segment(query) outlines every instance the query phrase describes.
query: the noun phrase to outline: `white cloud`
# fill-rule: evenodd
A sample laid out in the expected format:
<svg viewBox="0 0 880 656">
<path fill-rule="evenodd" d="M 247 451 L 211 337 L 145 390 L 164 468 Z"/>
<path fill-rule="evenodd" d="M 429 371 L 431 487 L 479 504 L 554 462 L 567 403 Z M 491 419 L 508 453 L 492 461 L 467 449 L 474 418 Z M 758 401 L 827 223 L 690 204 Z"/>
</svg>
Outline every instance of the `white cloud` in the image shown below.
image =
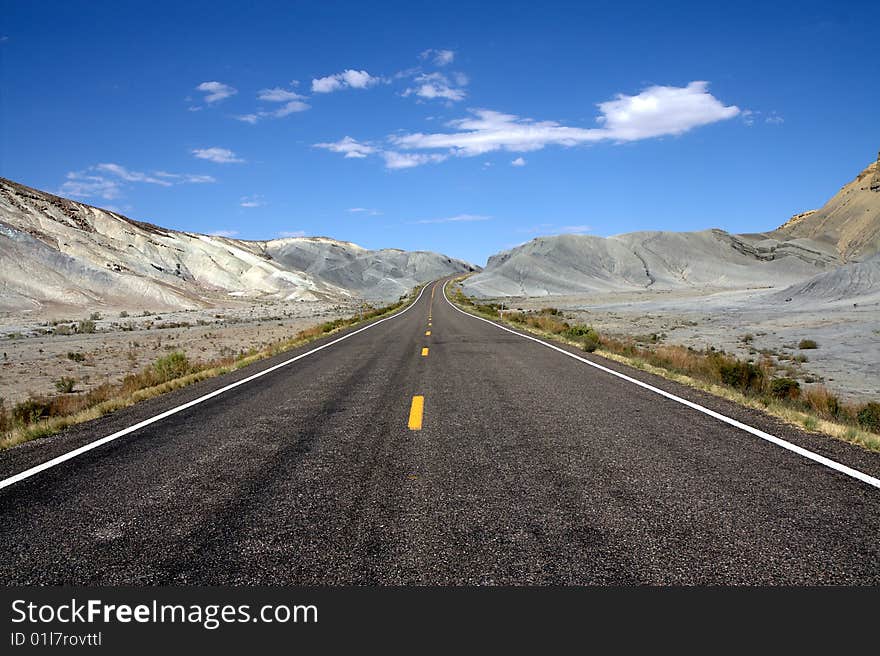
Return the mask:
<svg viewBox="0 0 880 656">
<path fill-rule="evenodd" d="M 386 168 L 391 169 L 402 169 L 415 167 L 423 164 L 441 162 L 445 160 L 447 156 L 443 154 L 403 153 L 391 150 L 384 150 L 379 152 L 385 161 Z"/>
<path fill-rule="evenodd" d="M 212 176 L 196 174 L 183 174 L 155 171 L 148 173 L 134 171 L 115 163 L 99 163 L 84 170 L 67 173 L 65 182 L 61 186 L 58 192 L 61 196 L 81 198 L 100 198 L 106 200 L 112 200 L 122 197 L 125 183 L 145 183 L 168 187 L 173 185 L 191 183 L 195 184 L 217 182 Z"/>
<path fill-rule="evenodd" d="M 418 133 L 395 136 L 390 139 L 397 147 L 409 150 L 447 149 L 457 155 L 472 156 L 499 150 L 522 152 L 538 150 L 550 145 L 570 146 L 606 140 L 631 141 L 667 135 L 679 135 L 696 127 L 731 118 L 741 112 L 737 106 L 725 106 L 707 91 L 707 82 L 691 82 L 687 87 L 651 87 L 634 96 L 618 95 L 616 99 L 597 105 L 603 114 L 596 119 L 601 128 L 582 128 L 565 126 L 553 121 L 538 121 L 484 109 L 471 110 L 471 117 L 450 122 L 453 132 L 428 134 Z"/>
<path fill-rule="evenodd" d="M 294 100 L 301 100 L 305 97 L 301 95 L 289 90 L 278 87 L 269 89 L 263 89 L 258 92 L 258 99 L 267 102 L 288 102 Z"/>
<path fill-rule="evenodd" d="M 224 83 L 214 81 L 200 83 L 195 89 L 205 93 L 204 101 L 210 104 L 217 102 L 236 94 L 238 90 Z"/>
<path fill-rule="evenodd" d="M 584 225 L 577 225 L 563 226 L 559 228 L 558 232 L 562 233 L 581 234 L 590 232 L 594 229 L 589 225 Z"/>
<path fill-rule="evenodd" d="M 685 87 L 653 86 L 634 96 L 619 94 L 616 99 L 598 104 L 602 115 L 597 120 L 602 125 L 607 138 L 628 141 L 667 135 L 679 135 L 693 128 L 731 118 L 741 113 L 737 106 L 725 106 L 708 92 L 708 81 L 693 81 Z"/>
<path fill-rule="evenodd" d="M 779 125 L 784 123 L 784 118 L 776 112 L 772 112 L 765 118 L 765 123 L 773 125 Z"/>
<path fill-rule="evenodd" d="M 278 236 L 284 238 L 298 238 L 306 236 L 306 232 L 301 230 L 297 231 L 282 231 L 278 233 Z"/>
<path fill-rule="evenodd" d="M 223 164 L 228 163 L 242 163 L 244 160 L 236 156 L 234 152 L 226 148 L 212 147 L 211 148 L 197 149 L 192 150 L 191 153 L 197 158 Z"/>
<path fill-rule="evenodd" d="M 522 157 L 518 157 L 511 161 L 511 165 L 515 167 L 522 167 L 526 165 L 526 160 Z"/>
<path fill-rule="evenodd" d="M 311 85 L 311 89 L 313 93 L 328 93 L 347 88 L 364 89 L 379 83 L 382 79 L 370 75 L 366 70 L 360 70 L 346 69 L 345 71 L 324 77 L 313 79 Z"/>
<path fill-rule="evenodd" d="M 339 153 L 344 153 L 345 158 L 364 158 L 371 154 L 377 152 L 375 148 L 366 144 L 360 142 L 348 136 L 337 142 L 313 144 L 316 147 Z"/>
<path fill-rule="evenodd" d="M 94 169 L 105 173 L 109 173 L 129 182 L 142 182 L 161 185 L 162 186 L 171 186 L 173 183 L 168 180 L 172 176 L 164 172 L 158 172 L 151 175 L 144 173 L 135 171 L 131 171 L 120 165 L 113 163 L 100 163 L 95 166 Z"/>
<path fill-rule="evenodd" d="M 420 58 L 424 60 L 430 59 L 436 66 L 445 66 L 453 62 L 455 55 L 455 51 L 444 49 L 428 49 L 420 53 Z"/>
<path fill-rule="evenodd" d="M 219 230 L 216 230 L 209 233 L 209 235 L 214 236 L 221 237 L 225 237 L 229 238 L 234 237 L 240 234 L 238 230 L 232 230 L 223 229 Z"/>
<path fill-rule="evenodd" d="M 494 151 L 527 152 L 539 150 L 551 145 L 570 147 L 581 144 L 609 141 L 625 142 L 670 135 L 680 135 L 694 128 L 731 118 L 742 113 L 738 107 L 724 105 L 708 92 L 708 83 L 696 80 L 685 87 L 652 86 L 633 96 L 619 94 L 615 99 L 598 104 L 601 114 L 596 120 L 600 127 L 584 128 L 566 126 L 554 121 L 539 121 L 486 109 L 472 109 L 468 117 L 449 122 L 450 132 L 397 134 L 387 138 L 393 148 L 382 148 L 363 144 L 348 136 L 339 142 L 319 144 L 315 146 L 343 153 L 348 157 L 363 158 L 371 154 L 379 154 L 389 169 L 409 168 L 423 164 L 442 161 L 451 156 L 475 156 Z M 417 77 L 438 81 L 437 74 Z M 518 157 L 510 163 L 517 165 L 526 161 Z M 419 93 L 417 89 L 408 89 L 404 95 Z"/>
<path fill-rule="evenodd" d="M 367 208 L 357 207 L 347 209 L 348 213 L 360 213 L 371 216 L 378 216 L 382 214 L 382 212 L 378 210 Z"/>
<path fill-rule="evenodd" d="M 251 124 L 256 124 L 260 119 L 259 114 L 255 113 L 239 115 L 232 116 L 237 120 Z"/>
<path fill-rule="evenodd" d="M 239 205 L 244 208 L 252 208 L 261 207 L 266 204 L 261 195 L 253 195 L 251 196 L 247 196 L 241 197 Z"/>
<path fill-rule="evenodd" d="M 478 222 L 491 220 L 491 216 L 484 215 L 464 214 L 454 216 L 434 219 L 425 219 L 413 222 L 416 224 L 432 224 L 443 223 L 466 222 Z"/>
<path fill-rule="evenodd" d="M 434 72 L 419 75 L 414 78 L 415 86 L 407 89 L 403 92 L 404 96 L 414 95 L 426 99 L 444 99 L 451 102 L 463 100 L 466 94 L 463 88 L 468 82 L 467 77 L 462 74 L 454 74 L 454 81 L 442 73 Z"/>
<path fill-rule="evenodd" d="M 62 185 L 57 193 L 62 196 L 77 198 L 98 198 L 109 200 L 120 198 L 122 194 L 119 182 L 101 176 L 91 175 L 80 172 L 71 172 L 66 175 L 67 179 Z"/>
</svg>

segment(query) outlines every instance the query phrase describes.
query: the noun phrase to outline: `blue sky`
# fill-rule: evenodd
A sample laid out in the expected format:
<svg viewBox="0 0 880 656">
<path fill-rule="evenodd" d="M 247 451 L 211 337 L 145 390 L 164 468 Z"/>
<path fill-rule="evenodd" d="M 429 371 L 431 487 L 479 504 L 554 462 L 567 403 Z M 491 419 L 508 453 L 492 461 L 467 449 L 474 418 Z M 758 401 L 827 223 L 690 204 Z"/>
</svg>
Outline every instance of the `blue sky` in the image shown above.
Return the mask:
<svg viewBox="0 0 880 656">
<path fill-rule="evenodd" d="M 346 239 L 367 246 L 435 250 L 482 264 L 488 255 L 545 233 L 578 232 L 601 235 L 648 229 L 690 230 L 717 227 L 736 232 L 770 230 L 794 213 L 820 205 L 875 157 L 880 144 L 880 55 L 873 2 L 736 3 L 712 8 L 706 3 L 422 3 L 10 2 L 0 24 L 0 175 L 164 226 L 255 239 L 304 234 Z"/>
</svg>

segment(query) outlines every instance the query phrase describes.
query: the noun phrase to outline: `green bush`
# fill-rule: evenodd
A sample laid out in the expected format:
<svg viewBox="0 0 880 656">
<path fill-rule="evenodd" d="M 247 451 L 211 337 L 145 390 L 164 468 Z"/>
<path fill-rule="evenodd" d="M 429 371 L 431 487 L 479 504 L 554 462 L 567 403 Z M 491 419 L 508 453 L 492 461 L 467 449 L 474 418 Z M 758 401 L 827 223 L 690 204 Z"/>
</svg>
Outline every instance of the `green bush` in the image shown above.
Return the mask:
<svg viewBox="0 0 880 656">
<path fill-rule="evenodd" d="M 880 433 L 880 403 L 876 402 L 869 402 L 862 407 L 857 414 L 857 420 L 860 425 L 867 430 L 874 432 Z"/>
<path fill-rule="evenodd" d="M 800 349 L 817 349 L 818 347 L 817 342 L 811 339 L 804 339 L 799 342 L 798 347 Z"/>
<path fill-rule="evenodd" d="M 791 378 L 784 378 L 776 378 L 770 381 L 769 391 L 772 396 L 779 399 L 785 399 L 796 400 L 800 395 L 800 385 L 798 381 Z"/>
<path fill-rule="evenodd" d="M 47 400 L 30 398 L 13 406 L 12 413 L 12 417 L 15 422 L 20 424 L 25 425 L 35 422 L 41 418 L 49 416 L 50 404 Z"/>
<path fill-rule="evenodd" d="M 721 356 L 715 356 L 716 369 L 720 378 L 723 383 L 744 392 L 759 390 L 763 386 L 764 376 L 763 371 L 753 363 L 740 361 L 733 358 Z"/>
<path fill-rule="evenodd" d="M 67 352 L 67 358 L 75 362 L 81 362 L 85 360 L 85 355 L 81 353 L 77 352 Z"/>
<path fill-rule="evenodd" d="M 598 332 L 592 329 L 590 329 L 581 339 L 582 348 L 588 352 L 594 352 L 600 344 L 600 338 Z"/>
<path fill-rule="evenodd" d="M 77 332 L 83 334 L 90 334 L 96 332 L 96 325 L 94 321 L 90 319 L 80 320 L 77 327 Z"/>
<path fill-rule="evenodd" d="M 70 335 L 72 332 L 72 326 L 67 324 L 60 324 L 54 327 L 54 335 Z"/>
<path fill-rule="evenodd" d="M 176 351 L 157 359 L 153 366 L 160 383 L 165 382 L 182 376 L 188 373 L 190 369 L 190 364 L 186 356 L 183 352 Z"/>
<path fill-rule="evenodd" d="M 54 383 L 56 390 L 60 393 L 73 393 L 75 385 L 76 382 L 74 378 L 62 376 L 61 378 Z"/>
</svg>

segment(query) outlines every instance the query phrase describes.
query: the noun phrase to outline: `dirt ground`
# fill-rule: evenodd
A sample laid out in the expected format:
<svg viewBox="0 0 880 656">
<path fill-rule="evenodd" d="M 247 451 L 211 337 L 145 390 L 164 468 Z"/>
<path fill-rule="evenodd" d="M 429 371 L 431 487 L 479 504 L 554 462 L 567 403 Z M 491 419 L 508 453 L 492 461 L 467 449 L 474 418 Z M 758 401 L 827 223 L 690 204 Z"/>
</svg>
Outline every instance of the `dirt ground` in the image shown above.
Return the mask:
<svg viewBox="0 0 880 656">
<path fill-rule="evenodd" d="M 785 374 L 797 378 L 805 385 L 822 383 L 848 400 L 868 401 L 880 399 L 880 306 L 845 303 L 794 307 L 782 306 L 764 301 L 764 290 L 719 291 L 694 290 L 669 292 L 640 292 L 582 296 L 556 296 L 504 299 L 507 307 L 529 310 L 551 307 L 559 308 L 578 322 L 592 325 L 603 334 L 638 337 L 647 342 L 678 344 L 702 349 L 712 347 L 746 358 L 766 355 L 773 358 Z M 818 348 L 806 350 L 797 347 L 805 339 L 817 341 Z"/>
<path fill-rule="evenodd" d="M 346 304 L 323 302 L 278 302 L 247 303 L 231 307 L 122 316 L 114 312 L 95 320 L 94 333 L 54 334 L 59 328 L 75 324 L 91 315 L 66 317 L 62 320 L 38 321 L 32 316 L 0 316 L 0 396 L 8 408 L 32 394 L 57 394 L 55 383 L 62 377 L 74 378 L 76 391 L 85 391 L 106 381 L 118 381 L 127 374 L 142 369 L 170 351 L 182 351 L 192 360 L 209 360 L 264 346 L 280 339 L 291 337 L 305 328 L 337 318 L 358 313 L 359 305 L 353 302 Z"/>
</svg>

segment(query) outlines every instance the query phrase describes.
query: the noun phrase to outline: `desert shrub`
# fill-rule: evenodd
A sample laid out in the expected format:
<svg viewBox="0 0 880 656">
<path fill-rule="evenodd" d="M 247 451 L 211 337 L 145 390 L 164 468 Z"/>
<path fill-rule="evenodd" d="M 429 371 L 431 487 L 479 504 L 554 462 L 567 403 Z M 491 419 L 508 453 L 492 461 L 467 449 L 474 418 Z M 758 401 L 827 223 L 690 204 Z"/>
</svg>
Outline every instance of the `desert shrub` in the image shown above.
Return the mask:
<svg viewBox="0 0 880 656">
<path fill-rule="evenodd" d="M 15 423 L 24 425 L 35 422 L 44 417 L 49 416 L 50 404 L 46 399 L 33 397 L 13 405 L 12 414 L 12 418 Z"/>
<path fill-rule="evenodd" d="M 580 339 L 583 350 L 589 352 L 594 352 L 600 344 L 600 337 L 597 331 L 591 328 L 586 333 L 582 335 Z"/>
<path fill-rule="evenodd" d="M 175 351 L 157 359 L 154 364 L 153 368 L 158 378 L 158 382 L 165 382 L 185 375 L 190 370 L 190 364 L 185 354 L 179 351 Z"/>
<path fill-rule="evenodd" d="M 121 318 L 125 318 L 129 317 L 129 313 L 126 311 L 124 310 L 119 313 L 119 317 Z"/>
<path fill-rule="evenodd" d="M 860 426 L 873 432 L 880 433 L 880 403 L 876 402 L 869 402 L 862 407 L 857 413 L 856 417 Z"/>
<path fill-rule="evenodd" d="M 557 316 L 562 316 L 563 312 L 560 309 L 551 307 L 545 307 L 540 310 L 540 314 L 552 315 Z"/>
<path fill-rule="evenodd" d="M 92 312 L 90 316 L 90 320 L 95 321 L 101 320 L 102 316 L 99 312 Z"/>
<path fill-rule="evenodd" d="M 0 397 L 0 433 L 7 431 L 11 426 L 10 418 L 6 409 L 5 404 L 5 399 L 2 397 Z"/>
<path fill-rule="evenodd" d="M 67 352 L 67 358 L 75 362 L 81 362 L 85 360 L 85 355 L 81 353 L 77 352 Z"/>
<path fill-rule="evenodd" d="M 807 406 L 821 416 L 827 419 L 836 419 L 843 412 L 843 407 L 838 397 L 823 386 L 819 385 L 808 389 L 803 394 L 802 399 Z"/>
<path fill-rule="evenodd" d="M 577 324 L 568 327 L 565 332 L 565 336 L 570 338 L 574 338 L 581 337 L 590 333 L 595 332 L 592 327 L 581 324 Z"/>
<path fill-rule="evenodd" d="M 742 342 L 747 344 L 752 342 L 754 339 L 754 335 L 750 334 L 752 333 L 749 333 L 742 335 L 740 339 Z"/>
<path fill-rule="evenodd" d="M 764 371 L 753 363 L 741 361 L 727 356 L 718 355 L 714 357 L 718 374 L 723 383 L 744 392 L 756 391 L 761 388 L 764 380 Z"/>
<path fill-rule="evenodd" d="M 803 350 L 810 349 L 817 349 L 818 345 L 816 341 L 811 339 L 803 339 L 798 343 L 798 348 Z"/>
<path fill-rule="evenodd" d="M 77 333 L 86 334 L 96 333 L 96 325 L 94 320 L 88 319 L 78 321 L 77 329 Z"/>
<path fill-rule="evenodd" d="M 54 383 L 56 390 L 60 393 L 64 394 L 73 393 L 75 385 L 76 382 L 74 378 L 70 377 L 62 376 Z"/>
<path fill-rule="evenodd" d="M 791 378 L 783 377 L 770 380 L 769 391 L 773 398 L 793 400 L 798 398 L 800 394 L 800 385 L 798 381 Z"/>
<path fill-rule="evenodd" d="M 54 335 L 70 335 L 72 332 L 72 326 L 67 324 L 60 324 L 54 327 Z"/>
</svg>

